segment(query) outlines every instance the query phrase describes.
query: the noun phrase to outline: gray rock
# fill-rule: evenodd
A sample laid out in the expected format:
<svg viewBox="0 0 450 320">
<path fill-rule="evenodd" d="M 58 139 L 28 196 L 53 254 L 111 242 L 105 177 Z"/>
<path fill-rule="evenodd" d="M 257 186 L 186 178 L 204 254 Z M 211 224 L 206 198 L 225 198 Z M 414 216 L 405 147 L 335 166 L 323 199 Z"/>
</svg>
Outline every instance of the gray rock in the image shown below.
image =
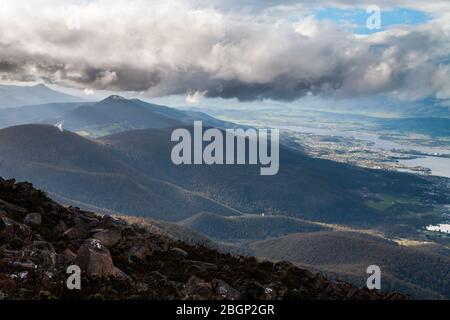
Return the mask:
<svg viewBox="0 0 450 320">
<path fill-rule="evenodd" d="M 29 261 L 24 262 L 16 261 L 12 261 L 8 263 L 8 267 L 18 270 L 32 270 L 36 269 L 36 265 L 33 262 Z"/>
<path fill-rule="evenodd" d="M 42 241 L 35 240 L 32 244 L 32 249 L 35 250 L 44 250 L 52 252 L 55 252 L 55 250 L 52 244 L 46 241 Z"/>
<path fill-rule="evenodd" d="M 170 251 L 173 255 L 177 257 L 182 259 L 188 256 L 188 253 L 184 250 L 180 248 L 175 247 L 177 248 L 172 248 Z"/>
<path fill-rule="evenodd" d="M 230 300 L 240 300 L 241 296 L 240 292 L 235 289 L 223 280 L 218 279 L 214 279 L 211 283 L 214 290 L 216 294 L 221 296 L 223 299 Z"/>
<path fill-rule="evenodd" d="M 115 267 L 115 272 L 114 276 L 117 280 L 124 281 L 131 281 L 131 278 L 125 273 L 119 269 L 120 268 Z"/>
<path fill-rule="evenodd" d="M 64 232 L 63 235 L 64 236 L 71 240 L 80 239 L 85 239 L 89 236 L 89 232 L 88 231 L 85 227 L 78 225 L 77 225 L 73 227 Z"/>
<path fill-rule="evenodd" d="M 64 250 L 63 254 L 67 259 L 71 261 L 75 260 L 77 256 L 71 249 L 68 248 Z"/>
<path fill-rule="evenodd" d="M 203 280 L 195 276 L 191 276 L 191 277 L 188 281 L 185 286 L 185 289 L 186 299 L 199 300 L 206 300 L 211 299 L 214 293 L 211 283 L 206 282 Z"/>
<path fill-rule="evenodd" d="M 2 236 L 5 241 L 10 241 L 14 239 L 20 239 L 27 246 L 31 241 L 33 236 L 30 227 L 23 224 L 18 223 L 13 220 L 6 217 L 2 217 L 4 218 L 0 218 L 0 236 Z"/>
<path fill-rule="evenodd" d="M 98 225 L 101 228 L 109 229 L 117 226 L 121 224 L 120 221 L 110 216 L 106 215 L 105 215 Z"/>
<path fill-rule="evenodd" d="M 26 215 L 24 219 L 24 223 L 28 225 L 41 225 L 42 221 L 42 215 L 39 213 L 31 213 L 27 215 Z"/>
<path fill-rule="evenodd" d="M 0 199 L 0 209 L 2 209 L 9 213 L 13 214 L 14 213 L 22 214 L 22 215 L 27 213 L 28 212 L 27 210 L 23 208 L 9 203 Z"/>
<path fill-rule="evenodd" d="M 184 262 L 196 268 L 199 272 L 214 271 L 218 270 L 218 269 L 217 265 L 210 263 L 200 261 L 190 260 L 184 260 Z"/>
<path fill-rule="evenodd" d="M 102 244 L 108 248 L 110 248 L 117 244 L 121 239 L 122 235 L 121 230 L 118 228 L 113 228 L 115 229 L 103 230 L 95 233 L 92 237 L 93 238 L 99 240 Z"/>
<path fill-rule="evenodd" d="M 57 229 L 55 230 L 61 233 L 63 233 L 68 230 L 68 228 L 66 224 L 63 220 L 60 220 L 58 224 L 55 229 Z"/>
</svg>

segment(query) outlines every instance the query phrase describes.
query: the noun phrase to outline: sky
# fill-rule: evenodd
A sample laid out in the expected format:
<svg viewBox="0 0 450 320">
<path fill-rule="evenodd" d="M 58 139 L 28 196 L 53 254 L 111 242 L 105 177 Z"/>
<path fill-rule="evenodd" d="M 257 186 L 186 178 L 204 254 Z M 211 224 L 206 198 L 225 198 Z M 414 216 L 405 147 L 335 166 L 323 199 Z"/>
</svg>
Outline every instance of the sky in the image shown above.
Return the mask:
<svg viewBox="0 0 450 320">
<path fill-rule="evenodd" d="M 327 0 L 240 0 L 88 0 L 84 1 L 54 0 L 0 0 L 0 82 L 19 84 L 43 83 L 62 90 L 94 99 L 112 92 L 164 101 L 195 105 L 207 101 L 232 101 L 245 104 L 267 101 L 290 103 L 311 96 L 335 99 L 343 99 L 383 95 L 403 100 L 413 101 L 430 97 L 441 99 L 450 99 L 450 0 L 423 1 L 411 0 L 373 1 Z"/>
</svg>

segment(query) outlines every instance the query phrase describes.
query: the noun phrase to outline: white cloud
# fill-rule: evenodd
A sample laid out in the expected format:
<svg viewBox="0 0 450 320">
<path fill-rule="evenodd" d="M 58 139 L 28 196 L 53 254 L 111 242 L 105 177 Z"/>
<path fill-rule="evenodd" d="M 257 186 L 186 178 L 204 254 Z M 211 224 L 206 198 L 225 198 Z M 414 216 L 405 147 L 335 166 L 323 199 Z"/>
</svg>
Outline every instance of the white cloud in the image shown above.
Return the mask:
<svg viewBox="0 0 450 320">
<path fill-rule="evenodd" d="M 200 5 L 184 0 L 149 1 L 139 0 L 98 0 L 86 2 L 78 6 L 79 11 L 73 9 L 74 1 L 36 0 L 30 10 L 24 10 L 26 1 L 4 2 L 0 17 L 0 80 L 17 81 L 43 81 L 83 89 L 137 91 L 152 96 L 192 93 L 185 98 L 195 104 L 204 93 L 210 97 L 237 98 L 243 100 L 265 99 L 292 100 L 307 94 L 346 96 L 395 93 L 403 99 L 415 99 L 430 95 L 450 97 L 449 65 L 442 62 L 450 51 L 450 26 L 442 13 L 445 3 L 439 0 L 421 5 L 418 1 L 393 1 L 399 5 L 423 9 L 436 15 L 436 19 L 423 25 L 390 29 L 385 32 L 363 37 L 359 37 L 342 30 L 334 22 L 317 20 L 306 12 L 295 19 L 276 4 L 277 11 L 269 9 L 274 1 L 250 2 L 253 6 L 262 6 L 264 10 L 223 10 L 224 2 L 217 2 L 213 5 Z M 313 1 L 296 2 L 284 1 L 284 6 L 313 7 Z M 326 3 L 335 6 L 349 7 L 352 1 L 337 0 Z M 68 28 L 67 20 L 73 12 L 78 28 Z"/>
<path fill-rule="evenodd" d="M 87 88 L 86 87 L 83 91 L 85 95 L 90 96 L 94 95 L 95 91 L 91 89 Z"/>
<path fill-rule="evenodd" d="M 186 96 L 186 102 L 190 104 L 198 104 L 207 93 L 207 91 L 197 91 L 193 92 L 189 92 Z"/>
</svg>

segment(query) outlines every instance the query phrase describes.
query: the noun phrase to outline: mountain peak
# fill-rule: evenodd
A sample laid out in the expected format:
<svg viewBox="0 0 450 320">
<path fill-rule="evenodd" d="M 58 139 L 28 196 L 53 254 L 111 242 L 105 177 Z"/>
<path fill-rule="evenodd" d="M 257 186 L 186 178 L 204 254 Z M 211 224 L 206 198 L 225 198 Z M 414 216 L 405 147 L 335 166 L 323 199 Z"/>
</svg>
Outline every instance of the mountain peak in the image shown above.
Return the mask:
<svg viewBox="0 0 450 320">
<path fill-rule="evenodd" d="M 112 95 L 110 96 L 103 100 L 103 101 L 114 100 L 129 100 L 119 95 Z"/>
<path fill-rule="evenodd" d="M 125 104 L 123 103 L 128 104 L 132 103 L 132 101 L 122 96 L 118 95 L 111 95 L 96 103 L 98 105 L 106 105 Z"/>
</svg>

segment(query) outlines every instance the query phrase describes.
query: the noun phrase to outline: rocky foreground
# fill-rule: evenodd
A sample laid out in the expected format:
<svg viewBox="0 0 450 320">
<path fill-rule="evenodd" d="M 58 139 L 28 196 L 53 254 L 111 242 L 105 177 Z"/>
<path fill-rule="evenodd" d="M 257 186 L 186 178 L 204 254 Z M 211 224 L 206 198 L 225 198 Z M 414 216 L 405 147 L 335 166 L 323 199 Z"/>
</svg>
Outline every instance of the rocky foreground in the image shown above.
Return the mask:
<svg viewBox="0 0 450 320">
<path fill-rule="evenodd" d="M 195 246 L 173 240 L 168 237 L 151 233 L 146 229 L 114 218 L 59 205 L 28 183 L 18 183 L 0 178 L 0 299 L 226 299 L 397 299 L 403 297 L 395 294 L 387 295 L 363 289 L 359 289 L 349 284 L 332 282 L 319 275 L 298 268 L 288 262 L 258 262 L 255 258 L 223 254 L 205 247 Z M 66 283 L 68 277 L 67 268 L 72 265 L 78 265 L 82 269 L 81 290 L 68 290 Z"/>
</svg>

